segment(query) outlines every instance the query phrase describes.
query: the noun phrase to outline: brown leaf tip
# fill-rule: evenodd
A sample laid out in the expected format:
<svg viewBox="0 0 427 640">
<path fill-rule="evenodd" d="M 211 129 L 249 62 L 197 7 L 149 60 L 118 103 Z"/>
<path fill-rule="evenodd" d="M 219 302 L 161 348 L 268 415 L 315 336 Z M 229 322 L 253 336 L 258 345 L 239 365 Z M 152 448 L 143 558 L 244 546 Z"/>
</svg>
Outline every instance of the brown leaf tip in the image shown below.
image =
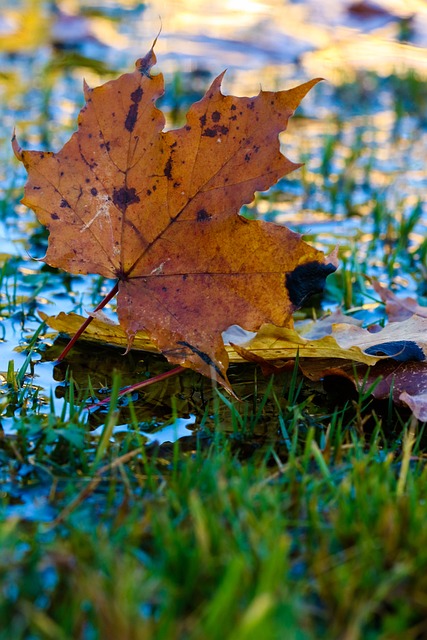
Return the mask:
<svg viewBox="0 0 427 640">
<path fill-rule="evenodd" d="M 323 291 L 326 277 L 336 271 L 336 265 L 332 263 L 322 263 L 315 261 L 311 261 L 296 267 L 293 271 L 286 274 L 286 285 L 291 303 L 296 307 L 300 307 L 305 300 L 311 295 L 315 293 L 319 293 Z"/>
<path fill-rule="evenodd" d="M 157 42 L 158 35 L 153 42 L 152 46 L 148 53 L 143 57 L 138 59 L 135 64 L 136 69 L 138 70 L 140 74 L 145 76 L 151 79 L 152 77 L 150 73 L 151 68 L 156 64 L 157 60 L 156 56 L 154 52 L 154 48 Z"/>
<path fill-rule="evenodd" d="M 200 358 L 203 362 L 212 368 L 215 372 L 222 380 L 227 380 L 217 364 L 212 359 L 209 355 L 199 349 L 195 346 L 186 341 L 179 341 L 176 343 L 185 347 Z"/>
<path fill-rule="evenodd" d="M 12 147 L 15 157 L 20 161 L 24 160 L 23 159 L 23 151 L 18 142 L 16 137 L 15 128 L 11 139 Z"/>
</svg>

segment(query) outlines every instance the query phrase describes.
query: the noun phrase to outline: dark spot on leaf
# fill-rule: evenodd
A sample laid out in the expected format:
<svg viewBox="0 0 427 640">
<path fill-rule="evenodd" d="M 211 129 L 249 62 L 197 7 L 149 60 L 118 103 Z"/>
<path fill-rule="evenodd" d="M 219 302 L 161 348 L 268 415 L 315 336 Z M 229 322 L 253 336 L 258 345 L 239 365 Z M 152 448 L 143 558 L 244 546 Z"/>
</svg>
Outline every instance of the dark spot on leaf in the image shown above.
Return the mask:
<svg viewBox="0 0 427 640">
<path fill-rule="evenodd" d="M 90 132 L 88 135 L 89 140 L 90 139 L 92 138 L 92 134 Z"/>
<path fill-rule="evenodd" d="M 286 273 L 286 285 L 291 303 L 296 307 L 300 307 L 301 305 L 308 296 L 323 291 L 326 277 L 335 271 L 336 267 L 332 263 L 326 264 L 320 263 L 316 261 L 312 261 L 298 266 L 292 272 Z"/>
<path fill-rule="evenodd" d="M 249 153 L 246 153 L 245 156 L 245 162 L 249 162 L 251 157 Z"/>
<path fill-rule="evenodd" d="M 138 103 L 141 101 L 143 94 L 143 90 L 141 86 L 140 86 L 131 93 L 130 97 L 133 103 Z"/>
<path fill-rule="evenodd" d="M 199 120 L 202 127 L 204 127 L 206 123 L 206 115 L 202 115 L 204 116 L 201 116 Z"/>
<path fill-rule="evenodd" d="M 230 117 L 229 120 L 235 121 L 237 118 L 237 117 L 238 116 L 234 115 Z"/>
<path fill-rule="evenodd" d="M 174 182 L 173 187 L 176 188 L 180 186 L 180 182 Z"/>
<path fill-rule="evenodd" d="M 135 188 L 130 188 L 122 187 L 120 190 L 114 189 L 113 194 L 113 202 L 123 213 L 129 205 L 140 201 L 140 199 L 136 192 Z"/>
<path fill-rule="evenodd" d="M 90 183 L 90 179 L 88 178 L 86 178 L 85 181 L 86 183 Z"/>
<path fill-rule="evenodd" d="M 132 132 L 136 123 L 137 118 L 138 114 L 138 104 L 133 103 L 129 108 L 125 123 L 125 127 L 127 131 Z"/>
<path fill-rule="evenodd" d="M 94 196 L 96 196 L 98 193 L 97 189 L 93 187 L 92 189 L 91 187 L 91 194 Z"/>
<path fill-rule="evenodd" d="M 197 212 L 196 217 L 197 221 L 199 222 L 208 221 L 210 218 L 211 220 L 212 215 L 208 213 L 205 209 L 201 209 Z"/>
<path fill-rule="evenodd" d="M 211 137 L 212 138 L 217 136 L 217 131 L 214 129 L 205 129 L 203 133 L 202 132 L 202 136 L 209 137 Z"/>
<path fill-rule="evenodd" d="M 162 291 L 166 292 L 167 291 L 167 287 L 163 286 L 162 289 Z"/>
<path fill-rule="evenodd" d="M 154 190 L 152 191 L 156 191 L 157 187 L 156 185 L 153 185 L 152 189 Z"/>
<path fill-rule="evenodd" d="M 70 208 L 70 206 L 68 202 L 66 201 L 68 200 L 62 199 L 60 205 L 61 208 Z"/>
<path fill-rule="evenodd" d="M 233 111 L 237 109 L 237 108 L 234 104 L 232 105 L 231 106 L 231 110 Z"/>
<path fill-rule="evenodd" d="M 188 278 L 188 274 L 183 274 L 182 276 L 182 280 L 184 281 Z"/>
<path fill-rule="evenodd" d="M 164 170 L 164 174 L 170 181 L 172 178 L 172 159 L 170 156 L 166 163 Z"/>
<path fill-rule="evenodd" d="M 53 213 L 52 215 L 51 213 L 51 217 L 53 220 L 57 220 L 59 219 L 59 215 L 57 213 Z"/>
<path fill-rule="evenodd" d="M 253 110 L 254 108 L 254 103 L 253 101 L 249 103 L 248 102 L 247 107 L 249 110 Z"/>
<path fill-rule="evenodd" d="M 214 111 L 211 117 L 214 122 L 219 122 L 220 118 L 221 120 L 221 116 L 220 112 L 216 111 Z"/>
<path fill-rule="evenodd" d="M 176 140 L 175 142 L 173 142 L 170 146 L 171 151 L 173 149 L 175 148 L 173 147 L 176 147 L 178 143 L 177 142 Z"/>
<path fill-rule="evenodd" d="M 147 189 L 146 193 L 148 197 L 149 196 L 150 196 L 152 192 L 150 189 Z"/>
<path fill-rule="evenodd" d="M 191 126 L 186 125 L 188 126 L 185 127 L 186 131 L 190 131 L 191 130 Z"/>
<path fill-rule="evenodd" d="M 39 186 L 33 186 L 33 190 L 39 190 L 42 188 Z"/>
<path fill-rule="evenodd" d="M 405 362 L 408 361 L 422 361 L 426 359 L 426 356 L 420 346 L 416 342 L 412 341 L 400 340 L 402 341 L 391 341 L 372 346 L 366 349 L 365 352 L 372 355 L 386 355 L 397 361 Z"/>
</svg>

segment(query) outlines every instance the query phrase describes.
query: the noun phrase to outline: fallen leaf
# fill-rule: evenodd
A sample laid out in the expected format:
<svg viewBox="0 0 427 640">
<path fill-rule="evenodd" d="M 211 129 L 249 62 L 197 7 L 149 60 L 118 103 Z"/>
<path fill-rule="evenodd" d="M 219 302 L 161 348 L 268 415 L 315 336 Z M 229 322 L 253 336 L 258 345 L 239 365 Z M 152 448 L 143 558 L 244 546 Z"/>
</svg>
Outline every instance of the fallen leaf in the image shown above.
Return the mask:
<svg viewBox="0 0 427 640">
<path fill-rule="evenodd" d="M 240 363 L 250 361 L 262 364 L 266 361 L 279 361 L 283 359 L 293 358 L 299 353 L 301 357 L 314 358 L 326 358 L 334 357 L 373 365 L 383 357 L 363 353 L 359 347 L 342 348 L 330 335 L 318 340 L 308 340 L 299 335 L 295 330 L 278 328 L 271 325 L 265 325 L 260 330 L 250 341 L 245 340 L 241 345 L 234 343 L 225 345 L 229 360 L 234 363 Z M 104 321 L 96 317 L 83 334 L 82 339 L 125 348 L 127 343 L 127 337 L 125 332 L 119 325 Z M 48 316 L 42 312 L 38 313 L 48 326 L 59 332 L 71 336 L 75 334 L 81 325 L 84 318 L 78 314 L 62 312 L 56 316 Z M 132 348 L 153 352 L 160 352 L 153 343 L 146 332 L 138 331 L 134 338 Z M 236 331 L 233 335 L 235 340 L 239 334 Z"/>
<path fill-rule="evenodd" d="M 264 325 L 253 338 L 241 345 L 233 344 L 234 349 L 245 359 L 262 364 L 266 361 L 286 360 L 295 357 L 298 353 L 301 358 L 335 358 L 364 363 L 368 365 L 374 364 L 381 359 L 383 355 L 368 354 L 356 344 L 352 345 L 341 346 L 334 335 L 327 335 L 319 339 L 307 339 L 299 335 L 295 330 L 276 327 L 272 325 Z M 350 328 L 354 325 L 346 325 Z M 345 325 L 338 325 L 340 327 Z"/>
<path fill-rule="evenodd" d="M 304 338 L 292 330 L 283 330 L 269 325 L 261 328 L 260 332 L 248 341 L 246 333 L 236 326 L 232 331 L 227 332 L 231 339 L 243 341 L 244 346 L 237 344 L 225 344 L 230 362 L 236 363 L 252 362 L 258 364 L 266 375 L 279 372 L 294 366 L 294 358 L 299 354 L 299 367 L 305 377 L 313 381 L 334 377 L 345 377 L 361 390 L 372 389 L 371 393 L 376 399 L 385 400 L 392 394 L 392 399 L 395 404 L 408 406 L 419 420 L 425 421 L 427 408 L 427 361 L 414 361 L 400 362 L 388 357 L 381 357 L 364 353 L 360 347 L 344 348 L 331 336 L 313 340 Z M 119 325 L 104 321 L 97 315 L 84 334 L 81 339 L 122 347 L 126 347 L 127 339 L 125 332 Z M 74 313 L 50 316 L 39 311 L 40 316 L 51 328 L 68 335 L 73 335 L 79 328 L 84 318 Z M 133 343 L 134 349 L 159 353 L 145 332 L 138 332 Z M 371 337 L 379 336 L 363 329 L 361 345 L 368 339 L 371 348 Z M 415 322 L 420 332 L 427 330 L 425 320 Z M 407 322 L 400 331 L 403 336 L 411 329 Z M 322 324 L 322 331 L 328 330 L 328 323 Z M 355 325 L 349 324 L 349 328 Z M 329 328 L 333 332 L 333 326 Z"/>
<path fill-rule="evenodd" d="M 337 268 L 336 255 L 326 256 L 303 242 L 300 235 L 273 223 L 248 220 L 238 214 L 240 207 L 253 199 L 255 191 L 264 190 L 298 166 L 281 154 L 278 134 L 286 129 L 287 123 L 305 94 L 318 82 L 318 78 L 288 91 L 261 92 L 253 99 L 222 95 L 220 88 L 223 74 L 214 80 L 203 99 L 190 108 L 185 125 L 181 129 L 164 132 L 165 117 L 154 105 L 163 92 L 163 76 L 150 74 L 156 60 L 153 49 L 136 63 L 136 70 L 92 90 L 85 84 L 86 103 L 79 115 L 78 130 L 58 153 L 22 150 L 14 136 L 13 147 L 16 155 L 24 164 L 29 174 L 23 202 L 34 210 L 38 218 L 51 232 L 45 262 L 73 273 L 96 273 L 119 280 L 117 313 L 130 345 L 137 332 L 144 329 L 170 362 L 190 367 L 214 378 L 229 389 L 226 373 L 229 359 L 220 333 L 233 323 L 255 331 L 265 322 L 291 327 L 293 311 L 312 293 L 323 289 L 325 277 Z"/>
<path fill-rule="evenodd" d="M 420 421 L 427 422 L 427 391 L 421 394 L 415 395 L 411 395 L 404 391 L 400 396 L 400 400 L 407 404 L 413 413 Z"/>
<path fill-rule="evenodd" d="M 237 327 L 231 332 L 226 332 L 231 339 L 231 344 L 226 344 L 229 359 L 235 362 L 251 359 L 244 352 L 259 356 L 260 360 L 271 361 L 293 358 L 299 353 L 300 357 L 322 359 L 321 363 L 315 367 L 319 370 L 330 365 L 322 362 L 327 359 L 349 360 L 371 365 L 381 360 L 393 359 L 397 361 L 425 361 L 427 348 L 427 319 L 413 318 L 401 323 L 388 325 L 381 332 L 372 334 L 366 329 L 362 329 L 354 324 L 337 323 L 331 326 L 331 334 L 318 339 L 306 338 L 293 329 L 280 328 L 270 324 L 262 326 L 249 340 L 246 332 Z M 128 337 L 122 327 L 102 319 L 97 315 L 83 334 L 82 339 L 109 344 L 115 346 L 126 347 Z M 78 314 L 62 312 L 56 316 L 49 316 L 39 311 L 40 317 L 53 329 L 71 336 L 78 330 L 84 318 Z M 145 331 L 138 331 L 134 338 L 132 348 L 154 352 L 160 352 Z M 407 339 L 412 336 L 414 340 Z"/>
<path fill-rule="evenodd" d="M 388 324 L 381 331 L 372 333 L 368 330 L 354 325 L 340 323 L 333 326 L 332 334 L 342 348 L 348 348 L 356 345 L 366 353 L 381 355 L 386 355 L 398 361 L 424 361 L 427 357 L 427 318 L 416 316 L 412 316 L 406 320 Z"/>
<path fill-rule="evenodd" d="M 313 320 L 305 320 L 295 323 L 295 328 L 301 336 L 311 339 L 311 340 L 321 338 L 332 333 L 333 326 L 340 323 L 351 324 L 358 326 L 362 326 L 362 321 L 345 314 L 339 309 L 338 309 L 333 312 L 319 319 Z"/>
<path fill-rule="evenodd" d="M 281 328 L 270 325 L 263 326 L 252 339 L 239 346 L 266 360 L 294 357 L 297 344 L 301 357 L 329 358 L 341 358 L 371 365 L 386 356 L 399 361 L 412 360 L 422 361 L 426 359 L 427 349 L 427 319 L 415 316 L 403 322 L 390 324 L 377 333 L 371 333 L 355 324 L 345 323 L 337 323 L 332 325 L 331 334 L 316 340 L 303 337 L 297 334 L 294 330 Z"/>
<path fill-rule="evenodd" d="M 427 307 L 419 305 L 414 298 L 410 297 L 401 298 L 375 280 L 372 280 L 372 285 L 375 291 L 380 295 L 381 299 L 385 304 L 386 313 L 390 322 L 399 322 L 411 317 L 413 315 L 418 315 L 427 319 Z"/>
<path fill-rule="evenodd" d="M 98 343 L 112 346 L 126 348 L 127 344 L 127 337 L 125 332 L 121 326 L 108 320 L 102 319 L 97 314 L 93 321 L 89 324 L 82 336 L 81 339 L 90 342 Z M 61 312 L 55 316 L 50 316 L 39 310 L 39 316 L 49 327 L 62 334 L 69 336 L 73 336 L 78 330 L 84 321 L 84 317 L 73 312 L 69 313 Z M 135 335 L 132 348 L 136 350 L 141 350 L 156 353 L 161 353 L 150 340 L 146 332 L 140 331 Z"/>
<path fill-rule="evenodd" d="M 397 363 L 390 361 L 383 361 L 371 369 L 368 376 L 368 385 L 373 380 L 381 378 L 374 391 L 373 395 L 378 399 L 387 399 L 392 391 L 393 401 L 401 404 L 402 399 L 401 396 L 405 392 L 414 396 L 422 394 L 427 392 L 427 362 L 409 362 Z"/>
<path fill-rule="evenodd" d="M 361 364 L 355 364 L 349 361 L 329 360 L 318 361 L 305 359 L 299 362 L 300 369 L 305 376 L 313 381 L 334 377 L 343 377 L 349 380 L 359 389 L 365 393 L 369 390 L 377 400 L 386 400 L 391 396 L 393 403 L 402 406 L 408 406 L 416 417 L 422 421 L 427 420 L 427 362 L 396 362 L 390 359 L 381 361 L 371 367 Z"/>
</svg>

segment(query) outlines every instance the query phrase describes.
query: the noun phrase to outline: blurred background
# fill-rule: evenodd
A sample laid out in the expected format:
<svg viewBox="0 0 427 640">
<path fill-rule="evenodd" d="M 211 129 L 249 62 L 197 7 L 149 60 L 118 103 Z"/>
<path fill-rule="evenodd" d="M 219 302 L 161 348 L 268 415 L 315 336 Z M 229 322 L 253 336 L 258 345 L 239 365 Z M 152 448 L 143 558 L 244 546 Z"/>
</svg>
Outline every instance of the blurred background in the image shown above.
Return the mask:
<svg viewBox="0 0 427 640">
<path fill-rule="evenodd" d="M 127 68 L 132 60 L 145 52 L 161 29 L 157 50 L 163 72 L 174 74 L 177 69 L 184 73 L 217 73 L 227 67 L 230 71 L 226 82 L 236 91 L 256 90 L 259 84 L 274 84 L 277 78 L 321 75 L 331 82 L 338 83 L 352 79 L 363 70 L 385 75 L 413 70 L 426 75 L 427 19 L 427 3 L 423 0 L 250 0 L 219 0 L 214 3 L 203 0 L 155 0 L 144 2 L 133 0 L 65 0 L 54 2 L 39 0 L 0 0 L 0 41 L 2 86 L 8 78 L 16 81 L 29 78 L 14 77 L 16 56 L 24 56 L 34 72 L 51 71 L 54 66 L 85 66 L 92 69 L 94 74 Z"/>
</svg>

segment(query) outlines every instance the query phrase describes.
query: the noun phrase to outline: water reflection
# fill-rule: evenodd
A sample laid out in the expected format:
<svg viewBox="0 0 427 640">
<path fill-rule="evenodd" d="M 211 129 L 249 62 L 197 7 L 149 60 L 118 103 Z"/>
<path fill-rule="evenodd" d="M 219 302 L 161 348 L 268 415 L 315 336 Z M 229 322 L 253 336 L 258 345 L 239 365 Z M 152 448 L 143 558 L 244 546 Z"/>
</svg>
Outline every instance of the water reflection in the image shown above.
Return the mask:
<svg viewBox="0 0 427 640">
<path fill-rule="evenodd" d="M 193 415 L 187 418 L 176 418 L 173 423 L 165 426 L 161 426 L 151 431 L 147 431 L 143 426 L 142 430 L 138 430 L 138 433 L 142 434 L 146 439 L 147 444 L 156 443 L 160 445 L 167 442 L 174 442 L 178 439 L 189 435 L 193 432 L 189 428 L 190 425 L 194 425 L 196 421 L 196 417 Z M 112 433 L 113 441 L 115 435 L 130 433 L 133 431 L 132 426 L 127 424 L 121 424 L 113 428 Z M 99 437 L 103 434 L 104 425 L 102 425 L 90 432 L 92 437 Z"/>
</svg>

